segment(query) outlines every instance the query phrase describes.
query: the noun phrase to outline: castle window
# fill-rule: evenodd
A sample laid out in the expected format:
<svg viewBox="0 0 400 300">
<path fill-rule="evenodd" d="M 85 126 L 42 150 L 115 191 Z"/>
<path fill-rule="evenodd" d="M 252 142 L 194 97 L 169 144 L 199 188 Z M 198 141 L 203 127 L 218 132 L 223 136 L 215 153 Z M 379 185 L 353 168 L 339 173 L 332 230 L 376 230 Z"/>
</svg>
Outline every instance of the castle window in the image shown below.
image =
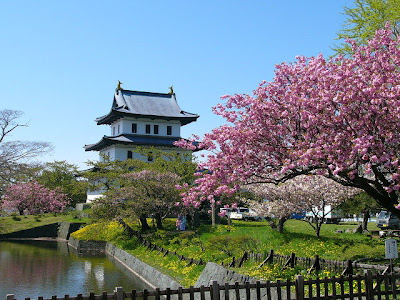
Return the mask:
<svg viewBox="0 0 400 300">
<path fill-rule="evenodd" d="M 153 161 L 153 154 L 154 153 L 150 152 L 149 151 L 147 159 L 149 162 Z"/>
<path fill-rule="evenodd" d="M 120 124 L 118 124 L 118 136 L 120 133 Z"/>
<path fill-rule="evenodd" d="M 146 124 L 146 131 L 145 129 L 146 134 L 150 134 L 151 132 L 151 125 L 150 124 Z"/>
<path fill-rule="evenodd" d="M 167 135 L 172 135 L 172 126 L 167 126 Z"/>
<path fill-rule="evenodd" d="M 127 159 L 132 159 L 132 151 L 128 151 L 127 154 Z"/>
<path fill-rule="evenodd" d="M 137 133 L 137 124 L 136 123 L 132 123 L 132 133 Z"/>
<path fill-rule="evenodd" d="M 154 134 L 159 134 L 159 125 L 154 125 L 154 129 L 153 127 L 154 131 Z"/>
<path fill-rule="evenodd" d="M 115 136 L 115 127 L 113 127 L 113 131 L 112 135 Z"/>
</svg>

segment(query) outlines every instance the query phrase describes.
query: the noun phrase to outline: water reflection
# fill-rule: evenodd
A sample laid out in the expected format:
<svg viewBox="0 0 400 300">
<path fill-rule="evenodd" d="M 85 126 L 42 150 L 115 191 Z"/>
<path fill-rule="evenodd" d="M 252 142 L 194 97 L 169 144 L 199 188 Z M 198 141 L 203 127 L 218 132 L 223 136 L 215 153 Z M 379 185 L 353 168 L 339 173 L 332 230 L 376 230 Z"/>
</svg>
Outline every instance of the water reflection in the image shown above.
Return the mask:
<svg viewBox="0 0 400 300">
<path fill-rule="evenodd" d="M 99 294 L 104 291 L 112 292 L 116 286 L 121 286 L 126 290 L 147 288 L 143 283 L 121 265 L 111 261 L 106 256 L 80 255 L 64 242 L 42 241 L 18 242 L 0 242 L 0 299 L 5 299 L 6 294 L 15 294 L 18 300 L 27 297 L 36 298 L 40 296 L 48 298 L 54 295 L 62 296 L 67 295 L 75 296 L 80 293 L 85 294 L 92 292 Z"/>
</svg>

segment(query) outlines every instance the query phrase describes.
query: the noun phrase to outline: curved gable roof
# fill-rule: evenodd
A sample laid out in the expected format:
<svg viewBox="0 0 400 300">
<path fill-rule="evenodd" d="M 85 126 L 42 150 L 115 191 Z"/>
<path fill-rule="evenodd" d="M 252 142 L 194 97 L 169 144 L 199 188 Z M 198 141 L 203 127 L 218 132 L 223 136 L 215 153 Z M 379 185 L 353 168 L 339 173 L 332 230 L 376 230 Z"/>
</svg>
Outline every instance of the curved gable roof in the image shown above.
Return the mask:
<svg viewBox="0 0 400 300">
<path fill-rule="evenodd" d="M 111 110 L 107 115 L 97 118 L 96 121 L 98 125 L 103 124 L 110 124 L 116 120 L 125 116 L 158 118 L 172 120 L 179 120 L 183 126 L 197 120 L 199 115 L 183 111 L 178 104 L 176 98 L 175 94 L 169 94 L 145 92 L 125 90 L 121 89 L 122 90 L 116 90 Z"/>
</svg>

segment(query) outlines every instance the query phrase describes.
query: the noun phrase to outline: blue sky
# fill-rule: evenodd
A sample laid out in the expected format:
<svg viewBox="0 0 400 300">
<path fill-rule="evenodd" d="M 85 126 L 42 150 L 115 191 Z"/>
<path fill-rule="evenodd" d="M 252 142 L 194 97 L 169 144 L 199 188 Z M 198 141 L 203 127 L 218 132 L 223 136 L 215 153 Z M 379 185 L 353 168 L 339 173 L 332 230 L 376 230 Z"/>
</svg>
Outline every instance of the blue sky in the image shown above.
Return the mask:
<svg viewBox="0 0 400 300">
<path fill-rule="evenodd" d="M 322 53 L 327 56 L 331 56 L 336 34 L 344 23 L 343 7 L 353 5 L 351 0 L 302 0 L 226 1 L 222 0 L 122 1 L 41 1 L 1 0 L 0 5 L 0 30 L 2 45 L 0 49 L 0 109 L 22 110 L 25 114 L 21 121 L 29 123 L 29 127 L 18 129 L 9 139 L 47 141 L 54 145 L 54 151 L 48 155 L 41 157 L 42 161 L 65 160 L 85 169 L 87 159 L 95 160 L 98 156 L 96 152 L 85 152 L 82 146 L 96 142 L 110 130 L 107 126 L 97 126 L 93 119 L 109 112 L 118 79 L 123 83 L 123 89 L 154 92 L 169 92 L 168 87 L 173 84 L 181 109 L 201 115 L 197 122 L 183 127 L 181 136 L 188 137 L 192 134 L 201 135 L 222 124 L 223 120 L 211 113 L 211 107 L 221 102 L 220 97 L 226 94 L 251 93 L 262 80 L 272 81 L 276 63 L 294 61 L 296 55 L 314 56 Z"/>
</svg>

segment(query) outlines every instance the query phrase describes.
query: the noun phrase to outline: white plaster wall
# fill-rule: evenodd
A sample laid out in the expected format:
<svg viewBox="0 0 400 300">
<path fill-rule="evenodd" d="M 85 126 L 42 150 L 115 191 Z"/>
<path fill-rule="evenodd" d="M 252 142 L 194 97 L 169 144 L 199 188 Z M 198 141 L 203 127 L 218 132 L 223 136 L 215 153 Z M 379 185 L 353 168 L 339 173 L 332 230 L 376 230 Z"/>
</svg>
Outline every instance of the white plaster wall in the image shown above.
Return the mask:
<svg viewBox="0 0 400 300">
<path fill-rule="evenodd" d="M 114 134 L 113 128 L 115 128 L 115 135 L 118 135 L 118 125 L 120 126 L 120 130 L 119 134 L 132 134 L 132 123 L 136 123 L 138 129 L 136 134 L 142 135 L 154 135 L 153 130 L 153 125 L 159 125 L 159 133 L 155 136 L 167 136 L 167 126 L 172 126 L 172 134 L 169 136 L 180 137 L 180 129 L 181 125 L 179 121 L 169 121 L 157 119 L 155 120 L 146 119 L 142 118 L 138 119 L 132 118 L 126 118 L 115 121 L 111 126 L 111 130 L 110 135 L 113 136 Z M 151 134 L 146 134 L 145 131 L 146 124 L 151 124 Z"/>
<path fill-rule="evenodd" d="M 112 146 L 102 150 L 101 153 L 106 153 L 104 154 L 110 153 L 110 159 L 111 161 L 118 160 L 123 161 L 127 160 L 127 155 L 128 151 L 132 151 L 132 158 L 140 160 L 147 161 L 147 157 L 142 155 L 135 152 L 136 151 L 136 147 L 125 145 L 114 145 Z M 169 153 L 182 153 L 182 155 L 186 154 L 191 152 L 184 149 L 178 148 L 174 149 L 158 147 L 156 148 Z M 101 160 L 101 155 L 100 158 Z"/>
<path fill-rule="evenodd" d="M 147 161 L 147 157 L 142 155 L 135 152 L 136 148 L 131 146 L 125 145 L 114 145 L 104 149 L 100 153 L 108 154 L 111 161 L 118 160 L 123 161 L 127 160 L 127 152 L 132 150 L 132 158 L 144 161 Z M 105 190 L 97 190 L 93 191 L 87 191 L 87 198 L 86 202 L 91 204 L 94 200 L 103 196 L 102 194 Z M 166 152 L 171 153 L 180 153 L 184 155 L 191 152 L 184 149 L 179 148 L 173 149 L 168 148 L 156 147 L 159 149 Z M 101 154 L 99 160 L 103 160 Z M 190 155 L 187 157 L 191 157 Z"/>
<path fill-rule="evenodd" d="M 87 192 L 86 204 L 87 203 L 93 203 L 93 201 L 102 197 L 104 197 L 104 195 L 100 192 L 102 191 L 93 191 L 91 192 Z"/>
<path fill-rule="evenodd" d="M 100 161 L 104 161 L 102 155 L 104 155 L 108 156 L 111 161 L 117 160 L 116 159 L 116 154 L 115 147 L 113 146 L 102 149 L 99 153 L 99 159 Z"/>
</svg>

